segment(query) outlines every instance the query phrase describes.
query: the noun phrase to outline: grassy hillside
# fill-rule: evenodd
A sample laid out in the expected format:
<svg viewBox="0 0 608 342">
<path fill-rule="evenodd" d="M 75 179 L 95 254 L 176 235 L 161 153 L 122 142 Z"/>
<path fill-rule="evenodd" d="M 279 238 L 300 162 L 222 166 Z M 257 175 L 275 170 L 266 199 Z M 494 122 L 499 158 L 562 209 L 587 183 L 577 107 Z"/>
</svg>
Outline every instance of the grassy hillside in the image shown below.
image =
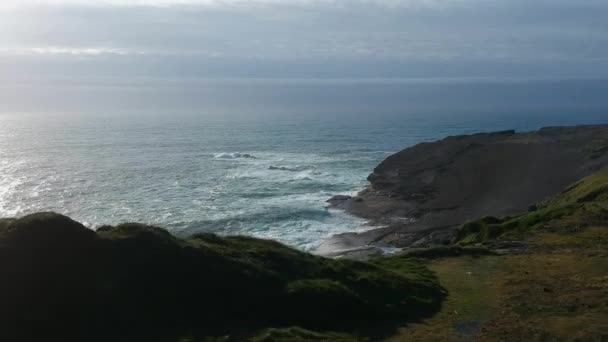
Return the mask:
<svg viewBox="0 0 608 342">
<path fill-rule="evenodd" d="M 238 236 L 225 238 L 210 234 L 198 234 L 186 240 L 176 238 L 163 229 L 139 224 L 102 227 L 95 232 L 68 218 L 54 213 L 40 213 L 17 219 L 5 219 L 0 221 L 0 336 L 1 341 L 54 340 L 73 341 L 195 341 L 208 339 L 231 340 L 255 339 L 261 341 L 326 339 L 351 340 L 383 333 L 394 324 L 401 324 L 430 314 L 438 310 L 443 294 L 435 275 L 419 262 L 403 257 L 366 262 L 327 259 L 294 250 L 276 242 Z"/>
<path fill-rule="evenodd" d="M 470 244 L 484 242 L 495 239 L 519 239 L 527 234 L 540 228 L 555 231 L 575 231 L 582 228 L 604 223 L 608 221 L 608 169 L 587 177 L 572 185 L 560 193 L 539 204 L 531 206 L 528 212 L 512 217 L 497 218 L 493 217 L 487 217 L 464 224 L 457 237 L 457 241 L 461 244 Z"/>
<path fill-rule="evenodd" d="M 520 215 L 504 218 L 485 218 L 464 224 L 459 239 L 460 244 L 484 243 L 484 247 L 472 247 L 490 252 L 499 247 L 494 255 L 470 254 L 470 247 L 457 246 L 437 251 L 430 250 L 413 255 L 428 259 L 427 264 L 437 275 L 448 292 L 448 296 L 440 312 L 422 324 L 413 324 L 401 329 L 389 341 L 608 341 L 608 171 L 603 171 L 584 179 Z"/>
</svg>

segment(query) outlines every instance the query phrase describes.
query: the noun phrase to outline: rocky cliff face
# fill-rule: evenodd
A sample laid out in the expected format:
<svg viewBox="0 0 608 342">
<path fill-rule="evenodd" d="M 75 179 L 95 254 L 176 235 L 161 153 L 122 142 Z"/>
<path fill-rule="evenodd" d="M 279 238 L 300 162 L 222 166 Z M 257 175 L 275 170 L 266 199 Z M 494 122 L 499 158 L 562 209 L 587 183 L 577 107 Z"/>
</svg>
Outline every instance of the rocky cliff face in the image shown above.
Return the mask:
<svg viewBox="0 0 608 342">
<path fill-rule="evenodd" d="M 549 127 L 533 132 L 519 133 L 508 131 L 448 137 L 440 141 L 419 144 L 392 155 L 375 168 L 368 178 L 371 184 L 354 198 L 337 197 L 330 200 L 331 206 L 345 209 L 352 214 L 371 219 L 372 223 L 389 227 L 360 234 L 350 234 L 334 237 L 321 246 L 320 252 L 371 244 L 401 246 L 422 245 L 447 241 L 451 238 L 451 230 L 467 220 L 489 215 L 494 216 L 504 216 L 527 210 L 529 206 L 559 191 L 568 185 L 599 170 L 608 166 L 608 125 Z"/>
</svg>

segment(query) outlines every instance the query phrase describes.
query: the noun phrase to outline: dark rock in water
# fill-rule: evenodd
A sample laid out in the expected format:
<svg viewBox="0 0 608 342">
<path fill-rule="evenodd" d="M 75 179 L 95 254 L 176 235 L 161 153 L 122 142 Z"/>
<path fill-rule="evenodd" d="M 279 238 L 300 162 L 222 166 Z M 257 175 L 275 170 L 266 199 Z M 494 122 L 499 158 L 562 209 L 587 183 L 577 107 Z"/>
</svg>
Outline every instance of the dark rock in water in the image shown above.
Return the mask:
<svg viewBox="0 0 608 342">
<path fill-rule="evenodd" d="M 608 166 L 608 129 L 608 125 L 549 127 L 534 132 L 518 133 L 507 131 L 448 137 L 438 141 L 418 144 L 388 157 L 368 177 L 370 185 L 353 198 L 329 202 L 334 206 L 358 216 L 372 220 L 373 224 L 387 226 L 380 235 L 372 232 L 359 233 L 356 239 L 349 238 L 348 243 L 354 247 L 370 244 L 389 244 L 403 246 L 416 242 L 412 237 L 442 230 L 450 231 L 468 220 L 489 215 L 494 216 L 504 216 L 532 209 L 532 205 L 557 192 L 578 180 Z M 414 222 L 395 223 L 394 218 L 414 218 Z M 338 236 L 331 239 L 328 243 L 340 245 Z"/>
<path fill-rule="evenodd" d="M 285 167 L 269 166 L 268 170 L 276 170 L 287 171 L 291 171 L 296 172 L 300 170 Z"/>
<path fill-rule="evenodd" d="M 340 202 L 343 202 L 351 199 L 351 196 L 343 195 L 338 195 L 334 196 L 325 202 L 332 204 L 333 205 L 339 205 Z"/>
</svg>

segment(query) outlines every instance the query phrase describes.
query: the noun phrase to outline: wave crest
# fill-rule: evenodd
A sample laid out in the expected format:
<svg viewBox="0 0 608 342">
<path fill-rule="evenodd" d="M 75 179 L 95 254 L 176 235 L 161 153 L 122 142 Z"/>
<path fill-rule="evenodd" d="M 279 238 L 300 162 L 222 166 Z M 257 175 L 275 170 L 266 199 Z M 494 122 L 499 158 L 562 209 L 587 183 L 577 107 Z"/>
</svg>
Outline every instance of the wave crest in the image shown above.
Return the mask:
<svg viewBox="0 0 608 342">
<path fill-rule="evenodd" d="M 218 153 L 214 154 L 214 158 L 219 159 L 238 159 L 242 158 L 249 159 L 257 159 L 254 155 L 246 153 L 232 152 L 234 153 Z"/>
<path fill-rule="evenodd" d="M 298 172 L 305 171 L 311 169 L 308 167 L 304 167 L 298 166 L 294 167 L 276 166 L 272 165 L 268 167 L 268 170 L 288 171 L 294 172 Z"/>
</svg>

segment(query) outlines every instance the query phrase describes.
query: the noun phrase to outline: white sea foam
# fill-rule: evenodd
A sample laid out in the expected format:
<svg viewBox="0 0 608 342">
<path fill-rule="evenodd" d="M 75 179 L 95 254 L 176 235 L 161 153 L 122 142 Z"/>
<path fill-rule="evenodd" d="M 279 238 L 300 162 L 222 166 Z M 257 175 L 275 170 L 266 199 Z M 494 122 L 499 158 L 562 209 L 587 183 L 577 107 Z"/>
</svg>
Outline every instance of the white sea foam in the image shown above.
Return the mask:
<svg viewBox="0 0 608 342">
<path fill-rule="evenodd" d="M 308 170 L 311 167 L 305 166 L 301 166 L 297 165 L 293 166 L 278 166 L 270 165 L 268 168 L 268 170 L 277 171 L 283 171 L 296 172 Z"/>
<path fill-rule="evenodd" d="M 337 233 L 369 229 L 365 221 L 342 212 L 326 209 L 326 200 L 335 195 L 358 190 L 364 185 L 367 174 L 385 155 L 359 152 L 366 150 L 391 150 L 392 146 L 367 146 L 372 137 L 363 137 L 361 146 L 339 134 L 329 134 L 330 140 L 316 139 L 314 135 L 319 129 L 277 124 L 276 130 L 254 128 L 241 124 L 213 126 L 188 122 L 175 122 L 161 126 L 140 122 L 134 125 L 118 121 L 97 125 L 92 122 L 70 123 L 57 121 L 56 126 L 23 121 L 17 125 L 0 124 L 0 216 L 20 216 L 31 212 L 52 210 L 65 214 L 92 227 L 134 221 L 166 227 L 176 233 L 185 235 L 203 231 L 210 231 L 222 234 L 241 234 L 274 239 L 305 250 L 312 250 L 325 238 Z M 151 129 L 159 134 L 147 135 Z"/>
<path fill-rule="evenodd" d="M 232 153 L 218 153 L 214 154 L 214 158 L 219 159 L 238 159 L 242 158 L 249 159 L 253 159 L 257 158 L 253 155 L 248 153 L 244 153 L 234 152 Z"/>
<path fill-rule="evenodd" d="M 20 165 L 23 165 L 23 162 L 16 162 L 14 166 L 7 163 L 2 163 L 2 167 L 0 170 L 0 174 L 4 175 L 0 179 L 0 217 L 11 217 L 19 214 L 23 209 L 22 204 L 11 201 L 12 197 L 18 192 L 18 188 L 26 181 L 26 176 L 19 176 L 16 171 Z"/>
</svg>

